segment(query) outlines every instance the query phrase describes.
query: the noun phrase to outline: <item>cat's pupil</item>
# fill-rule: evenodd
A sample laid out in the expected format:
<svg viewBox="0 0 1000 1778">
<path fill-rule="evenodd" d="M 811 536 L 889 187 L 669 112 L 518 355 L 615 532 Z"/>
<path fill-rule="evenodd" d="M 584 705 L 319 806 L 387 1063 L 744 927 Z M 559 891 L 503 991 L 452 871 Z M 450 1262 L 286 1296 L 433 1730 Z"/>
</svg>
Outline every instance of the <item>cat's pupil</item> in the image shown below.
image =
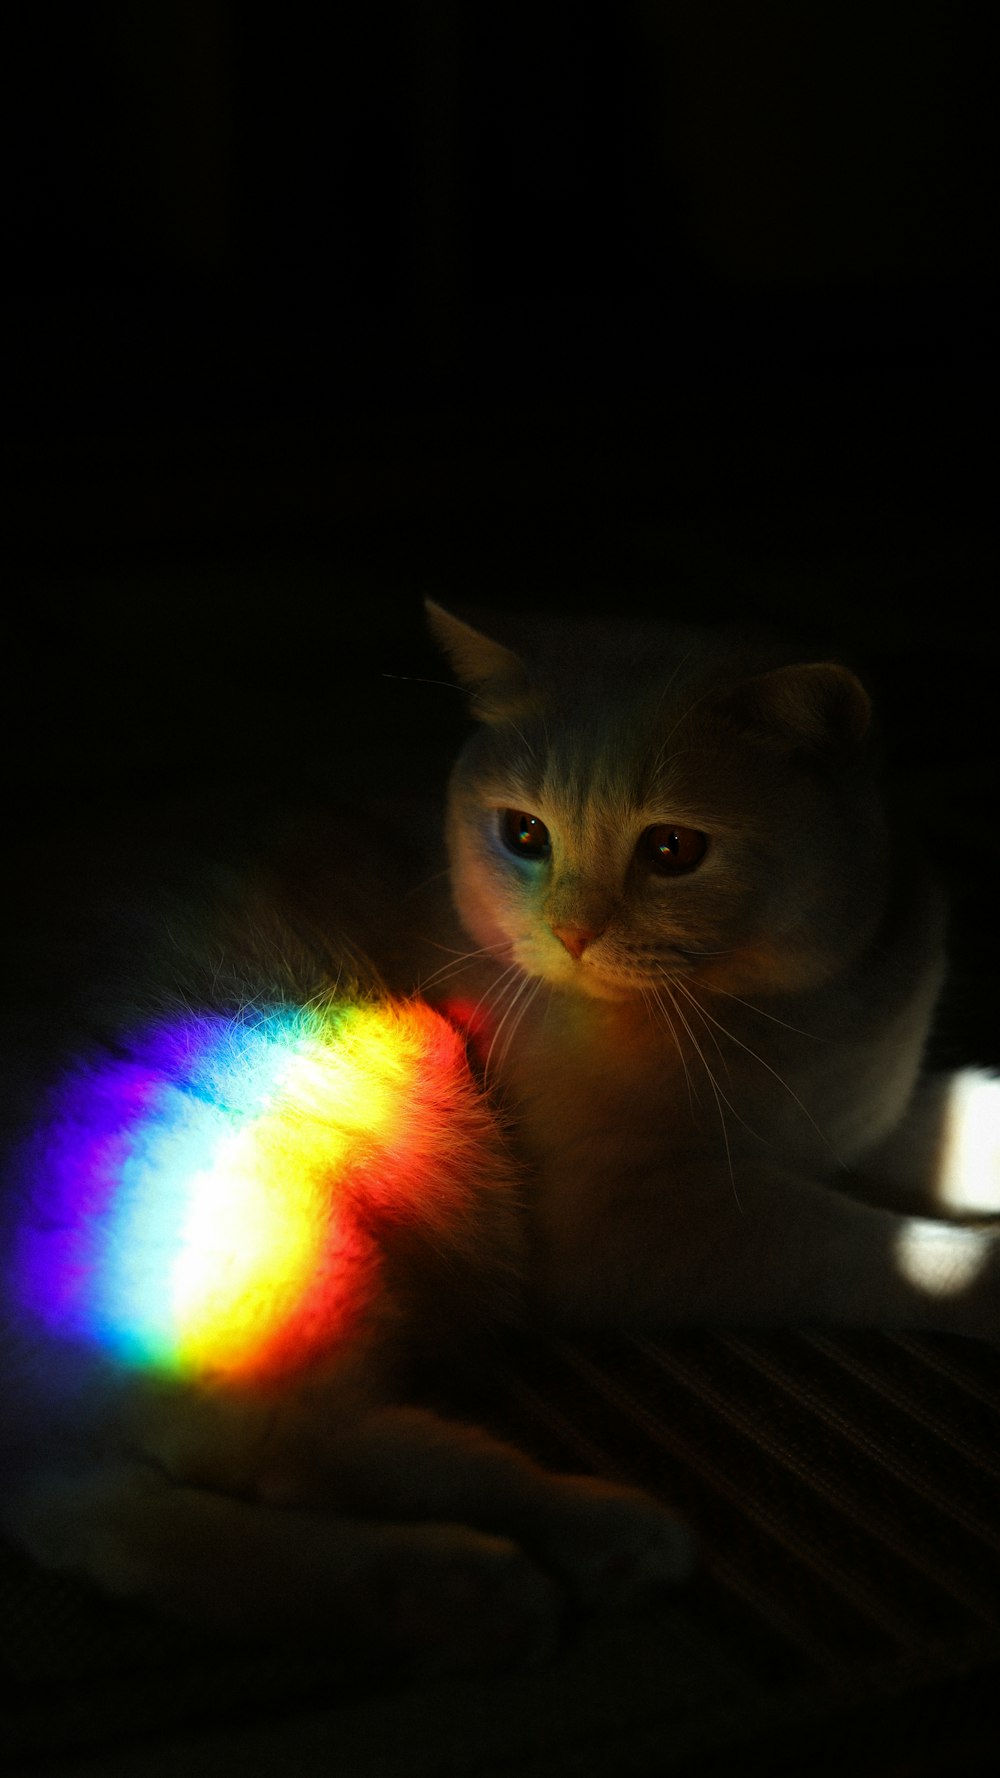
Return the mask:
<svg viewBox="0 0 1000 1778">
<path fill-rule="evenodd" d="M 646 860 L 662 874 L 675 875 L 692 870 L 703 858 L 707 849 L 707 838 L 703 833 L 686 827 L 661 824 L 648 829 L 639 845 Z"/>
<path fill-rule="evenodd" d="M 510 850 L 520 855 L 535 859 L 547 856 L 550 849 L 550 841 L 547 828 L 538 818 L 526 812 L 507 809 L 501 813 L 501 835 Z"/>
</svg>

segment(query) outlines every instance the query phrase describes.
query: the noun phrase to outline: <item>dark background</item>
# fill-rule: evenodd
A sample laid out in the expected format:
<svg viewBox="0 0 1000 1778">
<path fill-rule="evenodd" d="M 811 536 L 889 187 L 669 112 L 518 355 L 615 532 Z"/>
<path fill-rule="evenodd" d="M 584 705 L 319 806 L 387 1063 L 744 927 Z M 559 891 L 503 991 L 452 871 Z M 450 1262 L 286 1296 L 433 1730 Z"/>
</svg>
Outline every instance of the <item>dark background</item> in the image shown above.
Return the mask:
<svg viewBox="0 0 1000 1778">
<path fill-rule="evenodd" d="M 448 691 L 382 676 L 442 673 L 421 629 L 422 594 L 462 603 L 760 618 L 837 645 L 872 673 L 899 756 L 928 775 L 928 843 L 965 863 L 941 772 L 960 775 L 986 817 L 995 788 L 996 72 L 983 9 L 959 0 L 809 0 L 498 4 L 389 0 L 316 9 L 238 5 L 231 0 L 22 8 L 6 27 L 3 492 L 6 767 L 11 801 L 36 812 L 101 793 L 140 796 L 238 778 L 320 791 L 369 752 L 405 770 L 424 742 L 455 734 L 460 705 Z"/>
<path fill-rule="evenodd" d="M 186 797 L 320 797 L 357 783 L 407 783 L 455 745 L 462 708 L 422 630 L 421 597 L 475 605 L 761 619 L 839 648 L 870 674 L 898 763 L 910 773 L 915 824 L 954 892 L 956 965 L 940 1043 L 947 1058 L 1000 1062 L 991 995 L 1000 963 L 997 923 L 997 62 L 981 0 L 392 0 L 265 7 L 228 0 L 98 0 L 51 6 L 25 0 L 3 20 L 3 177 L 0 662 L 5 813 L 29 847 L 99 806 L 160 808 Z M 80 869 L 69 852 L 63 878 L 71 901 Z"/>
</svg>

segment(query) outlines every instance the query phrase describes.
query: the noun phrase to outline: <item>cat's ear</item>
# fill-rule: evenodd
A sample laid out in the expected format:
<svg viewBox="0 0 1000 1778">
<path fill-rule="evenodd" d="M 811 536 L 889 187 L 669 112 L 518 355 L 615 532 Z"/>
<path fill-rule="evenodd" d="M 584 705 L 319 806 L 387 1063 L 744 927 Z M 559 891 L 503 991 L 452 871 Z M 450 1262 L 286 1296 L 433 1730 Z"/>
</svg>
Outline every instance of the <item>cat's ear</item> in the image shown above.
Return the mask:
<svg viewBox="0 0 1000 1778">
<path fill-rule="evenodd" d="M 530 701 L 527 671 L 519 656 L 431 600 L 426 598 L 425 607 L 432 632 L 449 659 L 461 684 L 473 695 L 472 713 L 484 722 L 494 722 L 523 713 Z"/>
<path fill-rule="evenodd" d="M 740 724 L 746 734 L 783 753 L 801 749 L 813 753 L 843 752 L 857 745 L 867 733 L 871 718 L 871 699 L 854 673 L 836 663 L 824 662 L 783 667 L 741 683 L 726 698 L 724 707 Z"/>
</svg>

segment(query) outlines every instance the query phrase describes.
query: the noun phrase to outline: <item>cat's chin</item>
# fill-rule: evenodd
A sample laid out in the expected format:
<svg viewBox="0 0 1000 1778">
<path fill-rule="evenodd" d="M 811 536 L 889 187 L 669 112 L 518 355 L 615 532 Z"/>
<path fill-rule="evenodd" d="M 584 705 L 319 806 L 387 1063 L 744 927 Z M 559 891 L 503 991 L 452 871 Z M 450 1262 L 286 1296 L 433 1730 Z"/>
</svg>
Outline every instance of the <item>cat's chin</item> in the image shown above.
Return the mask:
<svg viewBox="0 0 1000 1778">
<path fill-rule="evenodd" d="M 569 985 L 569 990 L 584 997 L 605 1002 L 622 1003 L 637 998 L 638 990 L 626 983 L 615 982 L 590 974 L 585 976 L 581 973 Z"/>
<path fill-rule="evenodd" d="M 600 1001 L 623 1002 L 637 997 L 640 991 L 639 986 L 620 977 L 611 975 L 585 959 L 579 961 L 558 959 L 554 962 L 547 958 L 541 963 L 535 959 L 518 959 L 527 975 L 537 977 L 554 990 Z"/>
</svg>

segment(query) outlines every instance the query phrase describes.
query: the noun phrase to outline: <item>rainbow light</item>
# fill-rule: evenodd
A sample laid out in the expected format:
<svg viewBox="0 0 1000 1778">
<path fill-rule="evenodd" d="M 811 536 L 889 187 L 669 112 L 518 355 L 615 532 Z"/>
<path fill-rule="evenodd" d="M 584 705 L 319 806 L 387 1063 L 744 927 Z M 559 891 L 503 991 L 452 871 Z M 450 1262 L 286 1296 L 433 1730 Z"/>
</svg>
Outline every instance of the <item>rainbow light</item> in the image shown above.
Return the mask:
<svg viewBox="0 0 1000 1778">
<path fill-rule="evenodd" d="M 15 1249 L 20 1303 L 57 1335 L 99 1347 L 124 1363 L 182 1376 L 211 1374 L 236 1379 L 268 1378 L 314 1360 L 351 1326 L 363 1307 L 373 1277 L 374 1245 L 353 1211 L 359 1196 L 384 1214 L 415 1214 L 428 1157 L 412 1130 L 420 1099 L 465 1070 L 463 1045 L 454 1029 L 420 1002 L 277 1009 L 233 1018 L 191 1015 L 147 1029 L 123 1057 L 82 1065 L 65 1078 L 28 1146 L 24 1177 L 31 1207 Z"/>
</svg>

